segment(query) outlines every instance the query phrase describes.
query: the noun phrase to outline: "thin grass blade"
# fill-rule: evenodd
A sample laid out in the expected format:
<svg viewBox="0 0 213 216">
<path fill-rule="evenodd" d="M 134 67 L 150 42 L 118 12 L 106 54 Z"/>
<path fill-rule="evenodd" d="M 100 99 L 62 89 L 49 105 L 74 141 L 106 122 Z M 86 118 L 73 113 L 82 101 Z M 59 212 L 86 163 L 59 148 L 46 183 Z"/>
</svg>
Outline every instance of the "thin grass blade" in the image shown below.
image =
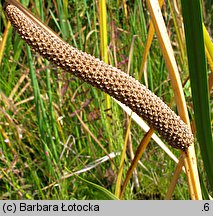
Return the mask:
<svg viewBox="0 0 213 216">
<path fill-rule="evenodd" d="M 182 0 L 182 10 L 184 22 L 186 42 L 187 49 L 188 63 L 190 74 L 193 104 L 194 106 L 195 119 L 197 132 L 197 136 L 199 143 L 204 164 L 210 186 L 213 192 L 213 147 L 211 125 L 210 115 L 209 98 L 208 90 L 207 73 L 205 54 L 205 50 L 203 34 L 202 19 L 201 8 L 199 0 L 191 1 L 187 0 L 187 1 Z"/>
</svg>

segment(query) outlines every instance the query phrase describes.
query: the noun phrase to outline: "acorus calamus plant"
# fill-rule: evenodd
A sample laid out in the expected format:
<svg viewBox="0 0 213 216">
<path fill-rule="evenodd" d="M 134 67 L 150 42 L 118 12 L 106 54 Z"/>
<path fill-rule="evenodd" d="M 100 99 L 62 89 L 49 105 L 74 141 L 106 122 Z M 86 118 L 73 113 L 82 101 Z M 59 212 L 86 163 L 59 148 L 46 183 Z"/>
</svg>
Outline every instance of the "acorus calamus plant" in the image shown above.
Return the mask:
<svg viewBox="0 0 213 216">
<path fill-rule="evenodd" d="M 193 141 L 193 136 L 187 125 L 158 97 L 143 85 L 138 82 L 137 80 L 118 69 L 107 64 L 94 57 L 71 46 L 58 37 L 50 30 L 42 25 L 34 18 L 28 16 L 15 6 L 8 4 L 5 10 L 14 28 L 18 33 L 30 46 L 34 51 L 38 52 L 43 56 L 55 64 L 90 84 L 102 90 L 131 108 L 135 112 L 144 119 L 163 136 L 166 141 L 173 147 L 185 151 Z"/>
<path fill-rule="evenodd" d="M 155 129 L 168 143 L 172 147 L 182 150 L 176 169 L 167 194 L 165 199 L 170 199 L 184 164 L 189 186 L 190 194 L 192 199 L 202 199 L 200 189 L 193 143 L 194 139 L 190 129 L 190 123 L 187 109 L 179 74 L 171 44 L 160 8 L 163 4 L 164 0 L 147 0 L 148 9 L 151 17 L 150 26 L 146 43 L 139 76 L 139 80 L 141 80 L 142 75 L 155 31 L 163 56 L 162 60 L 164 61 L 170 77 L 179 116 L 174 112 L 158 97 L 136 79 L 119 69 L 107 64 L 102 54 L 103 62 L 92 56 L 73 47 L 64 41 L 54 32 L 40 21 L 19 3 L 14 0 L 7 0 L 8 4 L 4 8 L 7 16 L 15 30 L 28 45 L 27 52 L 30 68 L 30 72 L 33 70 L 31 54 L 29 46 L 36 52 L 63 70 L 78 77 L 82 80 L 103 91 L 129 107 L 149 124 L 150 129 L 144 137 L 135 153 L 135 157 L 129 169 L 121 192 L 120 191 L 122 183 L 122 173 L 120 171 L 124 163 L 126 152 L 125 146 L 121 158 L 119 171 L 120 177 L 117 178 L 116 190 L 115 194 L 118 198 L 122 198 L 125 188 L 133 173 L 133 171 L 147 146 L 152 135 Z M 44 143 L 44 152 L 48 154 L 48 144 L 46 144 L 44 138 L 45 134 L 43 129 L 47 130 L 50 142 L 52 146 L 53 162 L 46 156 L 49 171 L 60 161 L 58 146 L 61 142 L 57 134 L 55 115 L 51 103 L 51 88 L 50 81 L 47 81 L 48 86 L 48 94 L 53 125 L 54 136 L 51 135 L 51 127 L 42 125 L 42 116 L 46 118 L 39 90 L 33 81 L 36 76 L 32 74 L 32 84 L 34 92 L 35 103 L 41 103 L 36 108 L 42 143 Z M 59 17 L 63 37 L 66 41 L 68 30 L 64 25 L 67 14 L 67 1 L 63 1 L 64 9 L 66 13 Z M 206 131 L 210 132 L 209 127 L 200 114 L 202 125 L 198 123 L 197 129 L 199 134 L 207 135 Z M 211 158 L 206 156 L 206 145 L 201 148 L 209 176 L 210 180 L 212 166 L 210 164 Z M 185 51 L 179 35 L 178 41 L 181 51 L 182 62 L 184 60 Z M 210 136 L 205 136 L 199 139 L 200 145 L 203 143 L 210 143 Z M 85 130 L 91 134 L 81 118 L 76 111 L 76 116 Z M 129 15 L 127 9 L 126 1 L 123 1 L 123 6 L 125 10 L 125 19 L 127 20 Z M 130 125 L 129 123 L 124 146 L 126 145 L 130 131 Z M 105 97 L 107 111 L 110 108 L 109 97 Z M 104 55 L 107 56 L 107 40 L 105 44 L 102 40 L 105 49 Z M 62 9 L 62 2 L 56 1 L 59 6 L 59 15 Z M 186 15 L 186 9 L 184 1 L 182 1 L 184 16 Z M 100 18 L 100 33 L 106 22 L 101 23 Z M 106 189 L 106 194 L 114 200 L 115 197 L 109 194 Z M 43 22 L 45 20 L 43 12 L 40 13 Z M 198 108 L 203 108 L 203 103 L 197 104 Z M 93 135 L 93 140 L 98 144 L 98 140 Z M 0 48 L 0 63 L 2 58 L 1 46 Z M 104 34 L 105 40 L 107 37 L 107 33 L 105 30 Z M 102 5 L 105 9 L 101 12 L 105 13 L 106 5 Z M 74 46 L 77 46 L 75 39 L 73 39 Z M 41 106 L 42 114 L 40 115 L 39 106 Z M 58 22 L 52 13 L 53 18 L 56 23 Z M 98 1 L 101 3 L 106 4 L 106 1 Z M 169 0 L 169 6 L 172 11 L 171 4 Z M 211 148 L 209 148 L 208 155 L 210 155 Z M 50 78 L 47 71 L 47 80 Z M 7 30 L 11 27 L 8 23 Z M 198 65 L 196 69 L 201 65 L 199 61 Z M 196 93 L 193 93 L 193 97 L 196 97 Z M 57 183 L 57 181 L 50 184 L 53 185 Z M 90 184 L 97 188 L 97 185 Z M 196 49 L 192 53 L 196 54 Z M 62 179 L 67 178 L 63 175 Z M 66 34 L 63 33 L 66 28 Z M 189 66 L 191 61 L 189 57 Z M 202 99 L 207 98 L 204 95 Z M 191 82 L 194 80 L 190 77 Z M 176 22 L 175 27 L 178 27 Z M 2 133 L 3 129 L 0 128 Z"/>
</svg>

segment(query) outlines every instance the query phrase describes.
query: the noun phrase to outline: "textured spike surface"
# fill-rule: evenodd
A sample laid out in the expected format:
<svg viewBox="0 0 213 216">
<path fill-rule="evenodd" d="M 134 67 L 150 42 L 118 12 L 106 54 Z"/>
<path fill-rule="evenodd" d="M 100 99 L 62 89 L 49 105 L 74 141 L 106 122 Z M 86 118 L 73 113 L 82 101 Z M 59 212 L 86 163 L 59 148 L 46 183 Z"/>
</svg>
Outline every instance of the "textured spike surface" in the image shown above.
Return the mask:
<svg viewBox="0 0 213 216">
<path fill-rule="evenodd" d="M 33 50 L 39 53 L 50 61 L 88 83 L 102 90 L 129 107 L 146 121 L 152 127 L 159 132 L 164 139 L 173 147 L 185 151 L 194 139 L 190 130 L 186 124 L 158 97 L 138 81 L 120 70 L 105 63 L 94 57 L 71 46 L 55 35 L 51 33 L 26 15 L 19 9 L 15 6 L 8 4 L 5 9 L 7 15 L 17 33 L 28 43 Z"/>
</svg>

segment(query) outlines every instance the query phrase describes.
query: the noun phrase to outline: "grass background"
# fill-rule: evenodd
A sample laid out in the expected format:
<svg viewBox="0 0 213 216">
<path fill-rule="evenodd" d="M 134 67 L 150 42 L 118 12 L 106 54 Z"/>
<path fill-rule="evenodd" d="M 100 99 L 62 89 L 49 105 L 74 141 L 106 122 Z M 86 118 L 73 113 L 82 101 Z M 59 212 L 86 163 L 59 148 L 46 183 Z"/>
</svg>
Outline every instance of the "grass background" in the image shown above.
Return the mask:
<svg viewBox="0 0 213 216">
<path fill-rule="evenodd" d="M 32 53 L 27 46 L 14 31 L 10 28 L 0 69 L 0 199 L 106 199 L 106 196 L 100 188 L 94 187 L 76 176 L 65 177 L 66 175 L 83 169 L 89 164 L 111 152 L 122 153 L 128 122 L 127 116 L 115 102 L 111 101 L 110 110 L 106 109 L 104 93 L 68 74 L 48 62 L 36 53 Z M 75 47 L 100 58 L 99 10 L 97 2 L 93 0 L 73 0 L 35 1 L 22 1 L 35 15 L 39 17 L 65 40 Z M 108 53 L 109 63 L 138 78 L 149 24 L 149 14 L 145 1 L 126 1 L 128 13 L 128 17 L 125 16 L 123 2 L 107 0 Z M 133 176 L 124 194 L 124 199 L 163 199 L 165 195 L 172 176 L 175 164 L 152 140 L 142 157 L 137 169 L 137 175 Z M 154 37 L 148 58 L 146 70 L 140 81 L 164 100 L 168 104 L 174 99 L 163 57 L 156 37 Z M 121 156 L 117 155 L 113 160 L 105 162 L 91 170 L 79 174 L 82 178 L 101 186 L 114 193 L 117 174 Z M 178 44 L 170 7 L 166 3 L 162 10 L 176 56 L 183 84 L 189 75 L 186 66 L 186 59 L 182 58 Z M 190 199 L 185 175 L 182 173 L 172 199 Z M 131 126 L 131 138 L 129 142 L 135 151 L 145 133 L 132 121 Z M 211 14 L 212 5 L 210 0 L 202 4 L 206 23 L 211 36 L 212 26 Z M 193 114 L 190 85 L 187 81 L 184 90 L 191 119 L 193 120 Z M 0 33 L 2 38 L 7 24 L 1 2 Z M 130 166 L 131 161 L 129 152 L 127 152 L 124 168 L 124 174 Z M 198 146 L 196 142 L 197 157 L 201 158 Z M 203 169 L 202 161 L 198 160 L 201 173 Z M 172 149 L 175 155 L 179 156 L 180 152 Z M 174 102 L 171 107 L 176 111 Z M 130 59 L 130 51 L 132 51 L 132 55 Z M 98 145 L 97 139 L 102 146 Z"/>
</svg>

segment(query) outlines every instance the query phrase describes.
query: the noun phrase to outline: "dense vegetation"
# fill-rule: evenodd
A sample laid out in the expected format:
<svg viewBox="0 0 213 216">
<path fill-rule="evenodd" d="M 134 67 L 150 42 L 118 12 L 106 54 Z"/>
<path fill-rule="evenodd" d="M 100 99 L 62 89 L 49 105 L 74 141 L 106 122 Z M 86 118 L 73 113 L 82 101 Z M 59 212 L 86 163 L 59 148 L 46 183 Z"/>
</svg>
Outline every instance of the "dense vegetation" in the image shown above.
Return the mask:
<svg viewBox="0 0 213 216">
<path fill-rule="evenodd" d="M 12 27 L 8 28 L 8 22 L 3 12 L 2 3 L 0 3 L 0 37 L 2 45 L 6 34 L 6 44 L 1 46 L 0 73 L 0 199 L 109 199 L 104 188 L 113 193 L 118 182 L 118 170 L 122 159 L 121 154 L 124 147 L 127 142 L 127 153 L 125 157 L 122 183 L 123 182 L 136 150 L 145 133 L 135 121 L 131 120 L 119 105 L 112 98 L 108 104 L 105 94 L 53 65 L 29 48 L 14 31 Z M 107 4 L 108 62 L 137 78 L 164 101 L 177 113 L 177 109 L 169 75 L 158 39 L 154 36 L 145 67 L 141 74 L 142 59 L 150 23 L 150 15 L 145 1 L 118 1 L 108 0 Z M 25 6 L 69 43 L 73 46 L 102 59 L 100 48 L 102 42 L 100 36 L 100 8 L 98 2 L 94 0 L 67 0 L 27 1 L 20 1 Z M 171 181 L 176 164 L 166 152 L 151 140 L 139 162 L 137 168 L 126 187 L 123 199 L 164 199 Z M 175 8 L 172 2 L 166 1 L 162 9 L 164 19 L 174 51 L 184 90 L 190 121 L 194 123 L 194 115 L 185 47 L 183 31 L 177 32 L 176 25 L 181 25 L 180 8 Z M 186 176 L 183 171 L 180 176 L 173 195 L 172 199 L 190 199 Z M 209 0 L 203 7 L 205 24 L 211 36 L 212 24 L 211 15 L 213 6 Z M 198 143 L 196 140 L 195 146 L 200 174 L 204 170 Z M 178 159 L 182 152 L 169 148 Z M 103 158 L 107 159 L 99 164 L 98 159 Z M 202 175 L 202 181 L 206 182 L 206 175 Z M 114 157 L 109 160 L 107 153 Z M 191 128 L 195 131 L 193 123 Z M 180 40 L 182 41 L 182 51 Z"/>
</svg>

